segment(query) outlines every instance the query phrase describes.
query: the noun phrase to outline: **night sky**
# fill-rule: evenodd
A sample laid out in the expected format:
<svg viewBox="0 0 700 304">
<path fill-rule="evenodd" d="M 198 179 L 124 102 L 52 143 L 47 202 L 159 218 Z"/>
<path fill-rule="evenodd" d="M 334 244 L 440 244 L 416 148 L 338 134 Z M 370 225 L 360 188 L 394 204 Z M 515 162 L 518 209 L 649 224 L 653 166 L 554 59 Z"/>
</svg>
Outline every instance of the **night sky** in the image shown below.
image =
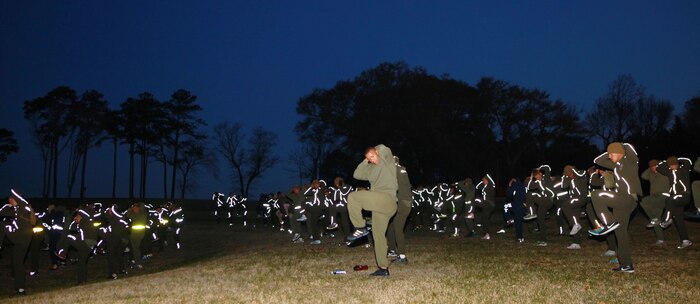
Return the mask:
<svg viewBox="0 0 700 304">
<path fill-rule="evenodd" d="M 14 131 L 21 149 L 0 167 L 0 195 L 15 186 L 30 196 L 40 195 L 42 170 L 40 152 L 32 143 L 29 126 L 22 113 L 22 102 L 43 96 L 58 85 L 68 85 L 79 93 L 92 88 L 103 93 L 113 109 L 126 99 L 148 90 L 161 100 L 167 100 L 176 89 L 184 88 L 195 94 L 204 110 L 200 115 L 211 127 L 222 121 L 241 122 L 247 131 L 259 125 L 279 135 L 277 154 L 282 161 L 250 191 L 254 197 L 260 192 L 285 191 L 298 181 L 285 163 L 290 151 L 300 148 L 293 127 L 300 118 L 295 111 L 296 101 L 316 88 L 329 88 L 383 62 L 405 61 L 412 67 L 421 66 L 434 75 L 448 74 L 472 85 L 486 75 L 518 85 L 549 91 L 553 99 L 561 99 L 586 112 L 595 100 L 606 93 L 608 84 L 621 74 L 629 74 L 655 96 L 672 101 L 678 112 L 686 100 L 700 94 L 700 1 L 380 1 L 328 1 L 99 1 L 0 1 L 0 127 Z M 87 197 L 111 196 L 111 153 L 109 146 L 89 152 Z M 198 190 L 190 196 L 209 197 L 212 191 L 233 191 L 226 164 L 221 160 L 218 180 L 203 170 L 198 174 Z M 162 179 L 157 162 L 150 165 L 149 197 L 162 195 Z M 128 156 L 122 146 L 117 195 L 127 195 Z M 65 179 L 59 178 L 59 195 L 66 193 Z M 67 162 L 59 168 L 60 177 L 66 177 Z"/>
</svg>

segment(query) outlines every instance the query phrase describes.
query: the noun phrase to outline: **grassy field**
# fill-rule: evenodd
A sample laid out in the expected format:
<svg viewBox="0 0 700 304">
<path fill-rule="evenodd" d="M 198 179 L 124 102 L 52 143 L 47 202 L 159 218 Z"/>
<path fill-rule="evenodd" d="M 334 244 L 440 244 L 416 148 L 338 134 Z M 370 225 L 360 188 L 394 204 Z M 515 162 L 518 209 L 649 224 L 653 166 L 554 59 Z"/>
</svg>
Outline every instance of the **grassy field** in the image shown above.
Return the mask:
<svg viewBox="0 0 700 304">
<path fill-rule="evenodd" d="M 0 303 L 34 302 L 91 303 L 365 303 L 685 303 L 700 302 L 700 243 L 686 250 L 676 250 L 677 236 L 674 226 L 666 230 L 667 245 L 659 247 L 653 246 L 653 232 L 644 228 L 644 218 L 637 216 L 631 226 L 632 250 L 636 274 L 614 273 L 609 269 L 617 266 L 601 255 L 606 249 L 605 241 L 587 240 L 580 251 L 567 250 L 570 239 L 550 232 L 549 247 L 536 247 L 532 227 L 527 226 L 525 243 L 517 244 L 512 230 L 489 241 L 472 238 L 455 238 L 429 231 L 409 232 L 407 236 L 409 265 L 392 265 L 390 278 L 378 278 L 367 276 L 375 267 L 373 248 L 343 246 L 340 236 L 323 239 L 322 245 L 291 244 L 290 235 L 265 227 L 246 229 L 205 222 L 189 222 L 184 233 L 184 248 L 178 252 L 170 248 L 145 262 L 145 269 L 134 270 L 114 281 L 106 279 L 106 259 L 101 256 L 89 260 L 89 284 L 75 286 L 76 276 L 75 266 L 70 265 L 55 271 L 48 271 L 48 257 L 42 255 L 42 269 L 37 277 L 28 278 L 28 296 L 12 296 L 8 256 L 5 252 L 2 263 Z M 700 242 L 700 223 L 688 223 L 691 238 Z M 370 271 L 353 272 L 352 267 L 357 264 L 370 265 Z M 346 275 L 332 275 L 331 271 L 338 268 L 346 270 Z M 548 227 L 556 226 L 551 218 Z"/>
</svg>

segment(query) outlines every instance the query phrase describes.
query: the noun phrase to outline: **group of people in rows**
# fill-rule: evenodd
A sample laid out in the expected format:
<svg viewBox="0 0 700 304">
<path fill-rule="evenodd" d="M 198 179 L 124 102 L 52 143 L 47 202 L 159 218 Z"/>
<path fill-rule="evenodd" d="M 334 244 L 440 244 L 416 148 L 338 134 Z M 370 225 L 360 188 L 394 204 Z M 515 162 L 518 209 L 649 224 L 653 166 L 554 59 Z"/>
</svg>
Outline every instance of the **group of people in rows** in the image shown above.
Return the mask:
<svg viewBox="0 0 700 304">
<path fill-rule="evenodd" d="M 694 163 L 688 158 L 671 156 L 661 160 L 650 160 L 649 166 L 640 176 L 651 184 L 648 195 L 644 197 L 641 185 L 637 152 L 631 144 L 615 142 L 607 146 L 607 151 L 594 159 L 594 165 L 586 170 L 580 170 L 571 165 L 564 167 L 560 176 L 554 176 L 551 166 L 543 165 L 534 169 L 523 179 L 513 177 L 508 183 L 504 208 L 504 227 L 500 229 L 491 227 L 491 218 L 496 208 L 495 182 L 487 173 L 475 184 L 471 178 L 452 183 L 441 183 L 433 187 L 411 186 L 406 170 L 388 147 L 381 145 L 367 149 L 363 160 L 353 174 L 354 179 L 370 181 L 370 188 L 353 188 L 337 176 L 329 186 L 324 180 L 315 180 L 305 186 L 295 186 L 287 193 L 271 194 L 257 206 L 265 219 L 274 218 L 279 230 L 293 233 L 292 243 L 304 243 L 302 224 L 306 223 L 310 244 L 320 244 L 324 226 L 327 233 L 339 230 L 346 238 L 348 245 L 353 245 L 371 232 L 375 245 L 375 255 L 379 268 L 372 275 L 388 276 L 389 257 L 395 258 L 393 263 L 407 263 L 403 231 L 409 219 L 415 229 L 424 228 L 440 232 L 448 232 L 451 237 L 458 237 L 462 232 L 468 237 L 480 235 L 483 240 L 491 239 L 493 233 L 505 233 L 505 227 L 514 227 L 517 242 L 524 242 L 523 223 L 533 221 L 537 235 L 536 246 L 547 246 L 548 229 L 545 219 L 549 216 L 555 216 L 559 235 L 570 235 L 572 241 L 567 249 L 579 250 L 586 235 L 583 226 L 590 226 L 588 234 L 605 238 L 609 249 L 604 253 L 620 265 L 612 270 L 630 273 L 634 271 L 629 246 L 628 228 L 632 212 L 640 205 L 649 219 L 647 227 L 653 229 L 657 240 L 655 245 L 664 245 L 664 229 L 675 224 L 681 242 L 676 248 L 685 249 L 692 245 L 684 219 L 684 211 L 691 201 L 692 193 L 690 179 L 691 169 L 700 172 L 700 158 Z M 241 214 L 249 209 L 234 195 L 229 195 L 225 204 L 222 193 L 215 193 L 216 205 L 229 207 L 217 210 L 217 215 Z M 694 218 L 700 216 L 700 180 L 691 185 L 695 193 L 695 205 Z M 371 221 L 367 221 L 362 210 L 372 212 Z"/>
<path fill-rule="evenodd" d="M 44 212 L 36 212 L 31 204 L 14 190 L 12 190 L 8 202 L 0 208 L 0 242 L 2 250 L 11 254 L 12 266 L 11 274 L 14 279 L 16 294 L 26 294 L 26 281 L 25 260 L 29 260 L 30 268 L 29 277 L 35 276 L 39 270 L 40 252 L 47 251 L 51 262 L 49 270 L 56 270 L 65 265 L 67 261 L 76 264 L 77 272 L 77 283 L 81 284 L 87 281 L 87 264 L 89 259 L 99 255 L 105 255 L 108 263 L 107 278 L 116 279 L 130 268 L 143 268 L 142 261 L 152 256 L 153 243 L 162 251 L 168 245 L 167 240 L 172 237 L 176 250 L 181 248 L 180 238 L 184 217 L 182 208 L 172 203 L 168 202 L 160 206 L 140 203 L 135 203 L 123 211 L 116 203 L 106 208 L 99 203 L 84 204 L 70 212 L 63 206 L 49 205 Z"/>
</svg>

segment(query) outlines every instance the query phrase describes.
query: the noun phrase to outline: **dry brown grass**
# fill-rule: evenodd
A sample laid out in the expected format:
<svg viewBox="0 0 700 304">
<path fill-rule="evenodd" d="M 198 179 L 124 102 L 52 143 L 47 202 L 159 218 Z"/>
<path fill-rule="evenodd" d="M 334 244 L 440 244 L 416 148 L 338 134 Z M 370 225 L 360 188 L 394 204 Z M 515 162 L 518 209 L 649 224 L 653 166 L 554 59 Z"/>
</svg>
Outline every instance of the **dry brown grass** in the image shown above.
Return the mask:
<svg viewBox="0 0 700 304">
<path fill-rule="evenodd" d="M 695 303 L 700 297 L 700 243 L 687 250 L 675 249 L 677 235 L 673 227 L 666 231 L 668 243 L 665 247 L 653 247 L 653 233 L 643 228 L 644 221 L 638 215 L 631 228 L 633 257 L 637 274 L 612 273 L 609 258 L 599 256 L 606 249 L 605 243 L 588 239 L 578 251 L 568 251 L 569 237 L 551 236 L 548 248 L 535 247 L 532 241 L 521 244 L 515 244 L 512 230 L 489 241 L 460 238 L 454 239 L 432 232 L 415 232 L 408 235 L 409 265 L 392 265 L 390 278 L 369 278 L 368 271 L 352 272 L 353 264 L 369 264 L 371 272 L 374 266 L 373 248 L 342 246 L 340 238 L 324 239 L 323 245 L 291 244 L 289 235 L 267 228 L 260 228 L 252 231 L 206 223 L 189 223 L 185 236 L 185 247 L 181 252 L 167 251 L 147 261 L 143 270 L 134 271 L 116 281 L 104 280 L 104 256 L 90 260 L 90 285 L 72 286 L 76 270 L 71 265 L 56 272 L 43 271 L 39 277 L 29 279 L 28 297 L 13 297 L 9 292 L 10 281 L 6 272 L 2 276 L 3 287 L 0 301 L 8 303 L 25 302 L 44 303 L 56 301 L 71 303 L 400 303 Z M 692 239 L 700 240 L 700 223 L 688 223 Z M 345 275 L 331 275 L 331 271 L 338 267 L 349 272 Z M 533 241 L 536 237 L 529 233 L 525 237 Z M 9 268 L 4 257 L 3 271 Z"/>
</svg>

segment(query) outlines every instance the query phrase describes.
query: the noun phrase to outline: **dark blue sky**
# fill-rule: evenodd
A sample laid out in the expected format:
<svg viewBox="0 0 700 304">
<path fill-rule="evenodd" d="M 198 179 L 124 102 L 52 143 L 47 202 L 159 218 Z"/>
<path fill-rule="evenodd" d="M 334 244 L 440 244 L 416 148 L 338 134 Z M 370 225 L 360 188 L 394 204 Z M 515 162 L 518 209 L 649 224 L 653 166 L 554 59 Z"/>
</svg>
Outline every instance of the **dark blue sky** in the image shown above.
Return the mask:
<svg viewBox="0 0 700 304">
<path fill-rule="evenodd" d="M 190 89 L 205 110 L 200 115 L 212 126 L 221 121 L 241 122 L 248 130 L 260 125 L 280 135 L 277 154 L 285 162 L 289 151 L 298 148 L 293 128 L 299 117 L 294 113 L 297 100 L 315 88 L 329 88 L 338 81 L 351 78 L 382 62 L 404 60 L 412 66 L 424 66 L 431 74 L 448 74 L 472 85 L 485 75 L 528 87 L 547 90 L 553 98 L 564 100 L 587 112 L 591 103 L 606 92 L 608 84 L 620 74 L 631 74 L 648 92 L 672 101 L 679 111 L 683 102 L 700 93 L 700 2 L 696 1 L 383 1 L 351 1 L 345 4 L 334 1 L 106 1 L 98 3 L 78 1 L 0 1 L 0 126 L 15 131 L 22 149 L 0 168 L 0 189 L 20 188 L 31 196 L 41 194 L 41 169 L 39 151 L 33 146 L 22 110 L 23 101 L 42 96 L 58 85 L 68 85 L 80 93 L 90 88 L 103 92 L 114 109 L 127 98 L 148 90 L 164 101 L 178 88 Z M 105 196 L 111 193 L 111 155 L 108 149 L 93 150 L 89 165 L 88 196 Z M 287 166 L 283 162 L 261 180 L 252 192 L 285 190 L 295 182 L 294 174 L 284 170 Z M 226 165 L 221 161 L 222 178 L 214 179 L 205 172 L 199 173 L 197 196 L 208 196 L 213 190 L 232 191 Z M 121 158 L 119 195 L 126 195 L 127 158 Z M 160 195 L 158 168 L 153 164 L 150 194 Z M 65 165 L 58 170 L 65 176 Z M 66 183 L 59 180 L 62 192 Z"/>
</svg>

